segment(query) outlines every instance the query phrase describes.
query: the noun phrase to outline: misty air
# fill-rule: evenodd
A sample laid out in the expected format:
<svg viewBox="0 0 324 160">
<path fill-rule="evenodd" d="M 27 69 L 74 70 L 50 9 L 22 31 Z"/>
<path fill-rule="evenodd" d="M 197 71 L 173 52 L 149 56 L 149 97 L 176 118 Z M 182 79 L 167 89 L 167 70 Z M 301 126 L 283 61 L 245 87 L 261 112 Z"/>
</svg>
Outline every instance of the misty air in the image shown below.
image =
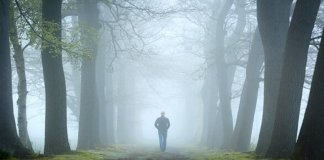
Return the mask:
<svg viewBox="0 0 324 160">
<path fill-rule="evenodd" d="M 208 159 L 243 160 L 265 159 L 320 160 L 324 159 L 324 42 L 324 6 L 321 0 L 107 0 L 0 0 L 0 159 L 38 159 L 119 160 L 203 160 Z"/>
</svg>

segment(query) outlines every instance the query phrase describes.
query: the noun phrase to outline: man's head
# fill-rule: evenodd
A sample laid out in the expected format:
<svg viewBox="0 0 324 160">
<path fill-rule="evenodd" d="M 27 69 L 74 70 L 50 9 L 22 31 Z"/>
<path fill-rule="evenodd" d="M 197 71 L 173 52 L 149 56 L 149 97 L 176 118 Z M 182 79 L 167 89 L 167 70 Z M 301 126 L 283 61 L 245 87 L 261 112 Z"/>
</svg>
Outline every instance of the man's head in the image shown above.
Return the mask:
<svg viewBox="0 0 324 160">
<path fill-rule="evenodd" d="M 165 114 L 165 112 L 163 110 L 161 113 L 161 116 L 164 116 Z"/>
</svg>

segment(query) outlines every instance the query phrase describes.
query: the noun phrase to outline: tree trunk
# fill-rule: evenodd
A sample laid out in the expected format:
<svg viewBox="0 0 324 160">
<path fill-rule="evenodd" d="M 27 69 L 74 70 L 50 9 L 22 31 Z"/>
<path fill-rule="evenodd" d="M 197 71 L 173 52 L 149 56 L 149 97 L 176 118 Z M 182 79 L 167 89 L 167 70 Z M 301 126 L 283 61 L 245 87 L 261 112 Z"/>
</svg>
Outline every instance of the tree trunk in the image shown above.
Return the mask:
<svg viewBox="0 0 324 160">
<path fill-rule="evenodd" d="M 45 86 L 46 102 L 45 129 L 45 141 L 44 154 L 60 154 L 71 151 L 69 146 L 67 129 L 67 116 L 66 93 L 66 87 L 62 61 L 62 47 L 60 43 L 61 39 L 61 9 L 62 1 L 60 0 L 55 1 L 47 0 L 42 0 L 42 12 L 43 28 L 42 32 L 44 37 L 48 37 L 49 34 L 55 38 L 56 38 L 56 42 L 47 42 L 50 40 L 42 40 L 42 48 L 41 53 L 43 69 L 44 80 Z"/>
<path fill-rule="evenodd" d="M 121 143 L 132 143 L 134 139 L 135 129 L 134 125 L 135 123 L 135 113 L 136 115 L 133 105 L 134 107 L 134 75 L 133 71 L 134 72 L 131 68 L 131 61 L 128 61 L 124 59 L 120 59 L 119 61 L 118 78 L 118 98 L 117 119 L 117 130 L 118 142 Z M 133 80 L 128 80 L 131 79 Z"/>
<path fill-rule="evenodd" d="M 114 126 L 113 128 L 114 120 L 114 115 L 113 96 L 112 75 L 111 71 L 107 69 L 107 62 L 108 64 L 112 63 L 109 56 L 111 51 L 112 51 L 109 44 L 108 46 L 105 41 L 106 41 L 105 36 L 101 36 L 99 46 L 97 57 L 96 65 L 97 91 L 98 91 L 100 120 L 100 139 L 103 144 L 104 145 L 113 144 L 114 142 Z M 102 34 L 107 34 L 106 32 L 102 31 Z M 111 41 L 107 42 L 111 44 Z M 110 69 L 111 65 L 109 68 Z"/>
<path fill-rule="evenodd" d="M 217 6 L 219 5 L 218 0 L 214 1 L 212 6 L 213 10 L 213 14 L 209 21 L 205 35 L 206 45 L 204 48 L 205 59 L 207 67 L 201 92 L 201 94 L 203 105 L 203 126 L 201 138 L 201 143 L 206 145 L 211 148 L 219 148 L 222 143 L 221 138 L 222 129 L 221 124 L 219 111 L 218 106 L 218 86 L 216 74 L 217 68 L 216 70 L 214 51 L 215 35 L 214 31 L 215 25 L 215 20 L 217 17 Z"/>
<path fill-rule="evenodd" d="M 222 130 L 221 125 L 221 119 L 219 114 L 218 113 L 219 111 L 217 103 L 218 101 L 218 88 L 216 83 L 215 85 L 216 75 L 215 71 L 216 71 L 215 65 L 210 64 L 213 63 L 207 59 L 209 58 L 206 59 L 207 64 L 207 69 L 206 73 L 202 90 L 203 110 L 204 110 L 203 115 L 204 120 L 203 124 L 202 143 L 206 145 L 211 148 L 219 148 L 222 142 L 221 139 L 221 135 L 218 134 L 220 134 Z"/>
<path fill-rule="evenodd" d="M 257 143 L 256 153 L 263 155 L 267 150 L 270 144 L 270 136 L 271 138 L 274 123 L 274 119 L 279 89 L 280 80 L 281 72 L 281 68 L 283 61 L 283 52 L 285 44 L 289 23 L 290 8 L 291 6 L 292 0 L 271 0 L 273 1 L 265 0 L 257 0 L 257 16 L 260 34 L 264 49 L 265 70 L 264 73 L 264 100 L 262 121 L 258 144 Z"/>
<path fill-rule="evenodd" d="M 115 142 L 115 129 L 114 125 L 115 119 L 114 117 L 115 113 L 114 105 L 113 90 L 113 80 L 112 73 L 108 72 L 110 73 L 106 73 L 106 79 L 105 77 L 106 82 L 105 93 L 106 93 L 105 102 L 107 107 L 106 110 L 107 124 L 106 122 L 108 133 L 107 131 L 107 136 L 108 144 L 114 144 Z"/>
<path fill-rule="evenodd" d="M 14 51 L 14 56 L 13 56 L 15 61 L 17 74 L 18 76 L 18 84 L 17 88 L 18 92 L 18 98 L 17 102 L 18 110 L 18 131 L 20 140 L 24 146 L 30 150 L 34 150 L 32 148 L 31 142 L 29 138 L 27 126 L 26 100 L 28 91 L 27 90 L 26 78 L 25 69 L 25 63 L 22 46 L 19 42 L 15 17 L 14 4 L 13 0 L 10 4 L 9 19 L 9 24 L 10 28 L 9 33 L 10 38 Z"/>
<path fill-rule="evenodd" d="M 249 147 L 251 138 L 253 123 L 256 105 L 258 94 L 260 75 L 260 70 L 262 66 L 263 62 L 263 49 L 261 39 L 258 28 L 256 28 L 250 51 L 249 56 L 248 62 L 246 70 L 246 78 L 244 83 L 243 90 L 241 95 L 238 114 L 234 131 L 231 141 L 231 149 L 235 151 L 244 152 L 249 151 Z"/>
<path fill-rule="evenodd" d="M 8 26 L 9 18 L 9 0 L 0 0 L 0 115 L 0 128 L 1 132 L 0 133 L 0 150 L 2 150 L 18 156 L 23 156 L 29 153 L 23 146 L 19 139 L 17 134 L 14 116 L 13 112 L 12 89 L 11 65 L 9 43 L 9 33 L 8 35 L 9 30 Z"/>
<path fill-rule="evenodd" d="M 228 65 L 226 64 L 224 50 L 224 41 L 226 32 L 224 29 L 224 25 L 226 17 L 233 3 L 233 0 L 227 0 L 224 5 L 218 17 L 216 27 L 216 33 L 217 37 L 215 43 L 215 53 L 217 73 L 217 79 L 219 90 L 219 97 L 220 103 L 219 101 L 220 110 L 222 115 L 223 137 L 223 145 L 222 147 L 226 149 L 228 146 L 233 130 L 233 123 L 231 107 L 231 96 L 228 86 L 229 88 L 228 81 Z"/>
<path fill-rule="evenodd" d="M 282 70 L 282 74 L 280 82 L 279 97 L 278 96 L 277 108 L 271 142 L 269 149 L 266 154 L 267 157 L 287 157 L 292 153 L 296 140 L 298 125 L 298 121 L 303 87 L 305 76 L 305 69 L 307 60 L 307 56 L 311 35 L 321 0 L 315 0 L 311 1 L 305 0 L 298 0 L 294 12 L 289 29 L 286 44 L 284 55 L 284 61 Z"/>
<path fill-rule="evenodd" d="M 317 59 L 314 72 L 310 93 L 307 106 L 305 113 L 303 122 L 295 148 L 294 150 L 293 157 L 294 160 L 316 160 L 324 158 L 324 137 L 323 139 L 324 132 L 323 127 L 324 129 L 324 106 L 323 108 L 324 100 L 324 84 L 323 86 L 324 78 L 324 32 L 323 30 L 321 41 L 320 48 Z"/>
<path fill-rule="evenodd" d="M 96 64 L 96 57 L 98 44 L 98 40 L 99 20 L 98 21 L 99 12 L 97 6 L 97 0 L 79 0 L 79 24 L 81 28 L 81 41 L 83 46 L 89 53 L 90 57 L 83 58 L 82 62 L 81 71 L 81 84 L 80 113 L 79 128 L 78 149 L 93 149 L 97 146 L 101 144 L 99 136 L 99 108 L 97 91 L 96 84 L 96 72 L 95 68 Z"/>
</svg>

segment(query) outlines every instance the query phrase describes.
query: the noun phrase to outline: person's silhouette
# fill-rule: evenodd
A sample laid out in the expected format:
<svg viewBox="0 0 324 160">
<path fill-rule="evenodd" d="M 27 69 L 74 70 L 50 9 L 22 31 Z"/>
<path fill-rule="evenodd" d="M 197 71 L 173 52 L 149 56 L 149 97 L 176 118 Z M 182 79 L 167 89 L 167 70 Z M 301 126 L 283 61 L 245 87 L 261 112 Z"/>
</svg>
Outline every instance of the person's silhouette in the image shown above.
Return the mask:
<svg viewBox="0 0 324 160">
<path fill-rule="evenodd" d="M 160 148 L 163 153 L 166 149 L 167 135 L 168 128 L 170 127 L 170 123 L 168 118 L 165 117 L 165 112 L 161 112 L 161 116 L 160 117 L 156 119 L 155 123 L 155 127 L 159 130 L 158 131 L 159 138 Z"/>
</svg>

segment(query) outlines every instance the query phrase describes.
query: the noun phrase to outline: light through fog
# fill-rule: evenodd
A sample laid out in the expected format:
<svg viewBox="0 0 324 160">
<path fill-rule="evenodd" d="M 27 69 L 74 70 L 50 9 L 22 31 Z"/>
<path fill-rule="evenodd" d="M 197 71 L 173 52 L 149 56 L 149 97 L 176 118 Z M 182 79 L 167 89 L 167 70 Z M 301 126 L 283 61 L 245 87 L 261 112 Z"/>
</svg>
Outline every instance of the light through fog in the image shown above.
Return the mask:
<svg viewBox="0 0 324 160">
<path fill-rule="evenodd" d="M 267 28 L 267 25 L 258 24 L 257 2 L 252 0 L 167 0 L 101 1 L 92 7 L 93 13 L 77 8 L 83 5 L 68 8 L 74 4 L 74 0 L 63 0 L 62 21 L 62 44 L 58 37 L 48 37 L 53 43 L 46 44 L 43 36 L 37 34 L 42 28 L 33 21 L 41 21 L 40 17 L 45 14 L 37 2 L 21 2 L 22 8 L 34 5 L 34 12 L 28 13 L 33 19 L 26 18 L 17 20 L 20 44 L 27 45 L 24 51 L 27 85 L 27 119 L 29 137 L 35 153 L 44 153 L 46 108 L 47 104 L 44 79 L 56 82 L 55 78 L 48 79 L 44 70 L 44 52 L 59 52 L 55 56 L 62 58 L 66 88 L 66 97 L 68 142 L 72 150 L 92 148 L 91 138 L 102 141 L 102 147 L 115 144 L 154 146 L 154 149 L 159 150 L 159 135 L 154 123 L 162 111 L 170 121 L 167 137 L 167 147 L 180 148 L 194 146 L 202 146 L 212 149 L 220 149 L 243 152 L 254 150 L 263 134 L 268 136 L 272 134 L 261 133 L 263 123 L 273 124 L 277 113 L 271 106 L 285 106 L 285 99 L 277 95 L 297 95 L 284 92 L 288 77 L 281 78 L 290 67 L 288 63 L 278 57 L 285 56 L 271 57 L 277 53 L 284 53 L 288 55 L 291 47 L 288 31 L 290 22 L 293 18 L 288 10 L 296 5 L 295 1 L 277 7 L 282 9 L 285 19 L 278 15 L 274 21 L 283 22 Z M 296 77 L 305 81 L 298 84 L 301 97 L 294 97 L 298 102 L 290 102 L 297 107 L 294 111 L 296 133 L 292 136 L 296 139 L 302 124 L 309 96 L 314 68 L 319 47 L 323 19 L 321 6 L 312 32 L 309 37 L 313 37 L 309 46 L 305 59 L 306 77 Z M 20 68 L 15 65 L 16 61 L 12 55 L 12 82 L 14 115 L 17 123 L 19 105 L 15 102 L 19 97 L 17 88 L 20 77 L 16 71 Z M 48 30 L 55 30 L 59 25 L 50 24 Z M 265 64 L 270 62 L 275 64 L 267 70 Z M 61 54 L 60 47 L 47 49 L 59 44 L 63 49 Z M 279 29 L 268 35 L 273 27 Z M 60 107 L 57 100 L 51 102 Z M 244 143 L 240 136 L 244 137 L 248 141 Z M 11 11 L 18 14 L 22 11 Z M 12 54 L 16 51 L 11 47 Z M 90 4 L 91 0 L 84 0 Z M 58 89 L 53 86 L 51 90 Z M 17 130 L 21 129 L 16 124 Z"/>
</svg>

